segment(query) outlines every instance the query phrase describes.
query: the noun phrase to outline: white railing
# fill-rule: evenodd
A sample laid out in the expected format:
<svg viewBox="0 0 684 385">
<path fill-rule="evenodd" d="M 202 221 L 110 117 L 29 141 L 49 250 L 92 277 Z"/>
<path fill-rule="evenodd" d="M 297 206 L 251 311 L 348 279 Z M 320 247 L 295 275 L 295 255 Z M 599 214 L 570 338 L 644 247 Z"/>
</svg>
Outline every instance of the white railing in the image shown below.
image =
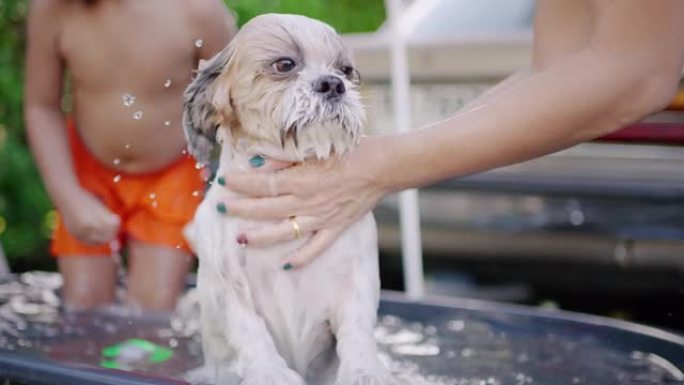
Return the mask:
<svg viewBox="0 0 684 385">
<path fill-rule="evenodd" d="M 419 299 L 423 297 L 425 292 L 422 259 L 422 246 L 420 226 L 420 215 L 417 189 L 411 189 L 399 193 L 400 226 L 401 230 L 403 267 L 404 273 L 405 291 L 408 299 Z M 391 37 L 391 81 L 392 85 L 394 125 L 397 132 L 405 132 L 411 129 L 410 75 L 406 51 L 406 37 L 400 24 L 400 19 L 403 9 L 402 0 L 385 0 L 392 32 Z"/>
</svg>

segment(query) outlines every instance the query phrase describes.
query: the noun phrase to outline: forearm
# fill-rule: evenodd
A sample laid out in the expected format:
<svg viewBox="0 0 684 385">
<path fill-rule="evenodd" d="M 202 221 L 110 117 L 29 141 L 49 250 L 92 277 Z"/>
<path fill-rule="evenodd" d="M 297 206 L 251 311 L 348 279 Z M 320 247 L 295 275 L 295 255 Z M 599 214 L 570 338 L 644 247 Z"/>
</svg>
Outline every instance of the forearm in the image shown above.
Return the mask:
<svg viewBox="0 0 684 385">
<path fill-rule="evenodd" d="M 474 106 L 446 120 L 414 132 L 380 139 L 382 152 L 391 149 L 391 156 L 376 156 L 374 174 L 386 189 L 392 191 L 424 185 L 448 178 L 462 176 L 534 158 L 610 132 L 655 110 L 667 99 L 668 87 L 654 87 L 643 68 L 625 65 L 623 61 L 631 58 L 603 57 L 592 50 L 587 49 L 548 69 L 523 77 L 510 86 L 488 94 L 486 100 L 473 102 Z"/>
<path fill-rule="evenodd" d="M 26 111 L 27 134 L 33 154 L 49 194 L 56 206 L 60 208 L 73 197 L 74 192 L 80 188 L 75 174 L 69 145 L 67 132 L 64 126 L 64 118 L 60 110 L 47 108 L 27 106 Z"/>
<path fill-rule="evenodd" d="M 465 112 L 479 107 L 506 93 L 509 90 L 517 86 L 531 76 L 531 70 L 524 70 L 515 73 L 509 76 L 502 81 L 494 85 L 476 98 L 465 105 L 459 112 Z"/>
</svg>

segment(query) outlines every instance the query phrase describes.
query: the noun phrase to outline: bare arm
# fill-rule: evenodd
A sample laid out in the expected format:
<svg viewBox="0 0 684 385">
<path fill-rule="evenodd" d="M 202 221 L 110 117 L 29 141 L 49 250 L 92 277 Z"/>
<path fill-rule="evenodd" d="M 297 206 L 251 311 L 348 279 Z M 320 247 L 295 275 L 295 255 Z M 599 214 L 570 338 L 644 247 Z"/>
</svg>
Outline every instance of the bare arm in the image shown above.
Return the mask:
<svg viewBox="0 0 684 385">
<path fill-rule="evenodd" d="M 234 16 L 226 7 L 223 1 L 219 0 L 202 0 L 188 3 L 192 10 L 196 27 L 202 40 L 202 43 L 198 50 L 198 59 L 208 60 L 223 49 L 235 35 L 237 31 L 236 21 Z"/>
<path fill-rule="evenodd" d="M 24 111 L 28 137 L 34 155 L 48 191 L 56 206 L 61 209 L 78 187 L 71 159 L 61 106 L 62 83 L 64 67 L 58 51 L 58 24 L 54 19 L 56 6 L 54 1 L 33 0 L 31 6 L 28 21 L 28 41 L 26 59 L 26 70 Z"/>
<path fill-rule="evenodd" d="M 343 160 L 303 166 L 281 172 L 277 178 L 280 197 L 227 202 L 229 214 L 254 218 L 284 218 L 297 215 L 303 231 L 318 231 L 309 243 L 285 260 L 296 266 L 304 264 L 327 247 L 346 226 L 369 210 L 385 194 L 406 188 L 421 186 L 448 178 L 462 176 L 537 157 L 606 134 L 664 107 L 673 95 L 677 85 L 684 55 L 684 3 L 679 0 L 661 0 L 654 6 L 645 6 L 642 0 L 577 0 L 585 5 L 574 12 L 586 12 L 590 22 L 578 27 L 591 32 L 565 44 L 560 41 L 565 33 L 554 32 L 552 23 L 572 23 L 573 17 L 562 20 L 540 20 L 566 2 L 559 0 L 541 0 L 536 24 L 534 62 L 529 70 L 489 93 L 471 107 L 446 120 L 407 134 L 371 137 L 363 141 L 358 151 Z M 225 177 L 230 188 L 258 196 L 268 196 L 268 178 L 262 175 L 235 174 Z M 246 235 L 252 245 L 266 244 L 292 238 L 292 229 L 286 220 L 270 229 L 255 230 Z"/>
<path fill-rule="evenodd" d="M 32 151 L 50 196 L 62 215 L 65 225 L 74 236 L 87 243 L 103 243 L 112 239 L 116 233 L 119 223 L 119 218 L 113 214 L 94 197 L 80 187 L 74 169 L 61 107 L 62 86 L 64 66 L 58 49 L 59 1 L 47 0 L 33 0 L 31 4 L 28 23 L 28 43 L 26 61 L 25 99 L 24 110 L 28 137 Z"/>
<path fill-rule="evenodd" d="M 591 2 L 595 30 L 585 46 L 569 54 L 546 59 L 538 52 L 535 59 L 549 62 L 534 65 L 529 75 L 480 106 L 416 132 L 386 138 L 382 141 L 401 156 L 378 159 L 378 173 L 387 189 L 392 190 L 422 185 L 451 177 L 469 174 L 537 157 L 609 133 L 664 107 L 674 95 L 682 66 L 684 44 L 679 37 L 684 35 L 684 4 L 675 0 L 659 2 L 657 7 L 646 7 L 638 0 L 613 1 L 598 0 Z"/>
</svg>

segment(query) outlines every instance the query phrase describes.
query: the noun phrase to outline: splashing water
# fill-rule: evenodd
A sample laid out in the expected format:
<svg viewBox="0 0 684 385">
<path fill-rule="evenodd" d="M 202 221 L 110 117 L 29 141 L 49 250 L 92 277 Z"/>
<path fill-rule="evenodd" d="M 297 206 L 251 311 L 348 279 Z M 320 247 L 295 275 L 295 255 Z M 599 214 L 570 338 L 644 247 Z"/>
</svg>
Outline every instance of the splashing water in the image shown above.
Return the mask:
<svg viewBox="0 0 684 385">
<path fill-rule="evenodd" d="M 640 334 L 610 327 L 593 328 L 582 322 L 557 320 L 539 316 L 518 315 L 504 310 L 490 311 L 432 307 L 415 308 L 402 304 L 385 302 L 381 305 L 380 316 L 375 332 L 380 351 L 379 358 L 388 367 L 399 385 L 519 385 L 552 384 L 630 384 L 674 385 L 683 383 L 684 375 L 677 365 L 681 345 Z M 179 300 L 176 312 L 169 317 L 143 313 L 118 305 L 104 311 L 76 314 L 58 311 L 61 301 L 56 294 L 63 283 L 59 274 L 25 273 L 10 281 L 0 281 L 0 350 L 26 352 L 62 364 L 63 360 L 93 367 L 101 366 L 103 349 L 133 338 L 146 340 L 158 347 L 167 347 L 173 350 L 173 359 L 153 364 L 142 356 L 128 363 L 132 371 L 177 378 L 201 364 L 199 293 L 192 289 Z M 658 354 L 636 348 L 669 347 Z M 467 349 L 468 354 L 457 354 Z"/>
<path fill-rule="evenodd" d="M 200 196 L 200 192 L 196 190 L 192 192 L 192 196 L 195 197 L 196 197 Z"/>
<path fill-rule="evenodd" d="M 113 177 L 113 182 L 115 183 L 119 183 L 121 181 L 122 177 L 120 174 L 118 174 Z"/>
<path fill-rule="evenodd" d="M 150 201 L 151 200 L 155 200 L 156 198 L 156 193 L 153 192 L 149 194 Z"/>
<path fill-rule="evenodd" d="M 115 159 L 114 159 L 112 163 L 113 163 L 114 166 L 119 166 L 121 162 L 122 161 L 118 158 L 117 158 Z"/>
<path fill-rule="evenodd" d="M 195 165 L 195 167 L 198 171 L 199 170 L 205 167 L 201 162 L 197 162 Z"/>
<path fill-rule="evenodd" d="M 200 48 L 203 46 L 203 39 L 199 38 L 197 38 L 196 40 L 195 38 L 194 45 L 195 47 Z"/>
<path fill-rule="evenodd" d="M 140 109 L 133 114 L 133 118 L 136 120 L 138 120 L 142 119 L 143 115 L 143 113 Z"/>
<path fill-rule="evenodd" d="M 136 98 L 132 95 L 127 93 L 124 93 L 122 98 L 123 104 L 123 105 L 127 107 L 131 107 L 135 102 Z"/>
<path fill-rule="evenodd" d="M 166 88 L 169 88 L 170 87 L 172 83 L 171 79 L 167 79 L 164 84 L 165 89 Z"/>
</svg>

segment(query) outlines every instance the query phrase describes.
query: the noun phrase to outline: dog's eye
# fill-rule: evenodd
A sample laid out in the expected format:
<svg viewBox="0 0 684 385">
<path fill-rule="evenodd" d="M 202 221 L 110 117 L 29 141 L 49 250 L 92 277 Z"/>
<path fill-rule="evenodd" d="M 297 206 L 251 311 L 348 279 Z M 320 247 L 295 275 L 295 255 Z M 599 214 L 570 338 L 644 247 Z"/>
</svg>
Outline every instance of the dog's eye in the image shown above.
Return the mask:
<svg viewBox="0 0 684 385">
<path fill-rule="evenodd" d="M 287 73 L 291 71 L 295 68 L 296 64 L 295 63 L 292 59 L 288 58 L 284 58 L 276 61 L 272 64 L 273 68 L 279 73 Z"/>
<path fill-rule="evenodd" d="M 348 77 L 352 77 L 353 74 L 354 76 L 354 68 L 351 66 L 342 66 L 340 69 L 344 75 Z"/>
</svg>

